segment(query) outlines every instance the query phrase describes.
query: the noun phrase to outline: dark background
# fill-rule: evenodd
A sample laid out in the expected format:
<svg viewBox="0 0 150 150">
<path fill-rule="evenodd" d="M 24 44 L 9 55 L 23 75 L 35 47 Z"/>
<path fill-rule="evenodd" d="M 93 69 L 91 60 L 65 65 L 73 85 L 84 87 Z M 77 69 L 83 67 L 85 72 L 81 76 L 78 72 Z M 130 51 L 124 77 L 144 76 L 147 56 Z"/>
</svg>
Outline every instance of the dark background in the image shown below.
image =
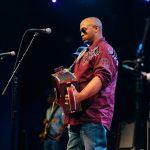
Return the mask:
<svg viewBox="0 0 150 150">
<path fill-rule="evenodd" d="M 48 106 L 46 99 L 50 85 L 50 75 L 53 71 L 54 68 L 62 65 L 66 67 L 72 64 L 73 59 L 72 54 L 82 43 L 80 36 L 79 27 L 80 21 L 86 17 L 93 16 L 100 18 L 103 24 L 103 34 L 106 39 L 117 51 L 120 64 L 118 81 L 116 93 L 116 102 L 114 118 L 109 140 L 111 145 L 115 145 L 118 132 L 118 127 L 121 122 L 134 120 L 135 116 L 135 103 L 136 99 L 135 90 L 135 76 L 123 69 L 122 70 L 121 64 L 123 60 L 131 60 L 136 59 L 136 51 L 140 42 L 142 41 L 145 29 L 146 22 L 145 20 L 148 16 L 149 18 L 150 4 L 142 0 L 91 0 L 57 0 L 57 3 L 53 3 L 49 0 L 16 0 L 12 1 L 8 0 L 0 0 L 0 53 L 14 50 L 17 54 L 22 35 L 26 30 L 32 28 L 45 28 L 50 27 L 53 32 L 49 35 L 41 34 L 36 38 L 24 59 L 17 74 L 18 79 L 17 98 L 13 99 L 12 85 L 11 83 L 4 96 L 0 96 L 0 149 L 10 150 L 12 146 L 11 144 L 14 134 L 11 129 L 13 121 L 17 124 L 17 132 L 19 133 L 20 141 L 28 150 L 33 149 L 40 150 L 42 146 L 37 137 L 37 135 L 41 127 L 42 120 L 44 117 L 46 109 Z M 15 57 L 6 57 L 2 60 L 0 60 L 0 91 L 1 93 L 12 72 Z M 143 71 L 150 71 L 149 44 L 149 30 L 144 45 L 144 66 Z M 146 105 L 149 98 L 149 86 L 146 82 L 144 85 L 144 106 L 146 109 Z M 25 37 L 22 47 L 21 54 L 24 52 L 31 39 L 33 34 L 29 33 Z M 16 122 L 12 118 L 12 109 L 17 109 Z"/>
</svg>

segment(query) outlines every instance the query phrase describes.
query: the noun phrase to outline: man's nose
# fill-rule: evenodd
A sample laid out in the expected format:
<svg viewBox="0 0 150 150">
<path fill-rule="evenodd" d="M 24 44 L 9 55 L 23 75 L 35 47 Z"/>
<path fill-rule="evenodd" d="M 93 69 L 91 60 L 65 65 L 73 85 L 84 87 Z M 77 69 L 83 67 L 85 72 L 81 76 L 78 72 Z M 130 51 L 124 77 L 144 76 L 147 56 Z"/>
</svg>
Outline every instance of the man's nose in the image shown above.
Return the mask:
<svg viewBox="0 0 150 150">
<path fill-rule="evenodd" d="M 85 35 L 83 34 L 85 33 L 81 32 L 81 36 Z"/>
</svg>

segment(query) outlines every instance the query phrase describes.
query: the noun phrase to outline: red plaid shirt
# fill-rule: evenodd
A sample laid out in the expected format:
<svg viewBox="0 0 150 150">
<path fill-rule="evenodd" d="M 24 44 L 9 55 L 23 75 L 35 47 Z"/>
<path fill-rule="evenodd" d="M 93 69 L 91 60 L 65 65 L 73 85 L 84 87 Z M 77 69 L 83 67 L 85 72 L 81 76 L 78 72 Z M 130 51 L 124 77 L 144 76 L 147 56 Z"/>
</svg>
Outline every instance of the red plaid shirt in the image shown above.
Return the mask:
<svg viewBox="0 0 150 150">
<path fill-rule="evenodd" d="M 118 62 L 116 53 L 113 49 L 104 39 L 99 39 L 95 44 L 91 45 L 83 55 L 76 63 L 74 67 L 74 73 L 78 80 L 80 86 L 80 90 L 82 90 L 96 75 L 100 78 L 102 83 L 102 87 L 100 91 L 95 95 L 81 102 L 81 103 L 83 110 L 81 114 L 73 117 L 66 117 L 67 121 L 70 125 L 74 125 L 92 122 L 95 123 L 100 123 L 104 125 L 107 129 L 110 129 L 114 109 L 115 93 L 116 84 L 118 71 Z"/>
</svg>

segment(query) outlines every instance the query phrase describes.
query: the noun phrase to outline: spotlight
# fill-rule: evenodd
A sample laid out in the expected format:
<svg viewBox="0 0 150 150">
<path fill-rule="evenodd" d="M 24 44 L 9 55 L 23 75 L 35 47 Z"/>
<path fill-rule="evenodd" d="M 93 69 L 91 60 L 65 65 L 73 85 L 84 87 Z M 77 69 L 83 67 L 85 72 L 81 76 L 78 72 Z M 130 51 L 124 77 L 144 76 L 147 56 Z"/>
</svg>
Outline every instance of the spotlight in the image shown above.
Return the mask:
<svg viewBox="0 0 150 150">
<path fill-rule="evenodd" d="M 145 0 L 146 2 L 150 2 L 150 0 Z"/>
<path fill-rule="evenodd" d="M 56 3 L 57 0 L 52 0 L 53 3 Z"/>
</svg>

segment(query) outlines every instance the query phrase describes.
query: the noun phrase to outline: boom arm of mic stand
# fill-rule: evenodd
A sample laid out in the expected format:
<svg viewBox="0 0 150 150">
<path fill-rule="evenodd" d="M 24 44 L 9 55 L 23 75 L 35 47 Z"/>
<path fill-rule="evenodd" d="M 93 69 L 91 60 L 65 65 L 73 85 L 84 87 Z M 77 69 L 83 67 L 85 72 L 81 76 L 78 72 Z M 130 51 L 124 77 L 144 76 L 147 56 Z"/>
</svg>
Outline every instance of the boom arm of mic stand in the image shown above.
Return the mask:
<svg viewBox="0 0 150 150">
<path fill-rule="evenodd" d="M 7 89 L 15 74 L 18 70 L 24 58 L 28 51 L 34 40 L 39 34 L 37 32 L 35 33 L 34 34 L 27 48 L 21 58 L 18 64 L 14 70 L 10 78 L 7 83 L 7 84 L 4 89 L 2 93 L 2 95 L 4 95 Z"/>
</svg>

